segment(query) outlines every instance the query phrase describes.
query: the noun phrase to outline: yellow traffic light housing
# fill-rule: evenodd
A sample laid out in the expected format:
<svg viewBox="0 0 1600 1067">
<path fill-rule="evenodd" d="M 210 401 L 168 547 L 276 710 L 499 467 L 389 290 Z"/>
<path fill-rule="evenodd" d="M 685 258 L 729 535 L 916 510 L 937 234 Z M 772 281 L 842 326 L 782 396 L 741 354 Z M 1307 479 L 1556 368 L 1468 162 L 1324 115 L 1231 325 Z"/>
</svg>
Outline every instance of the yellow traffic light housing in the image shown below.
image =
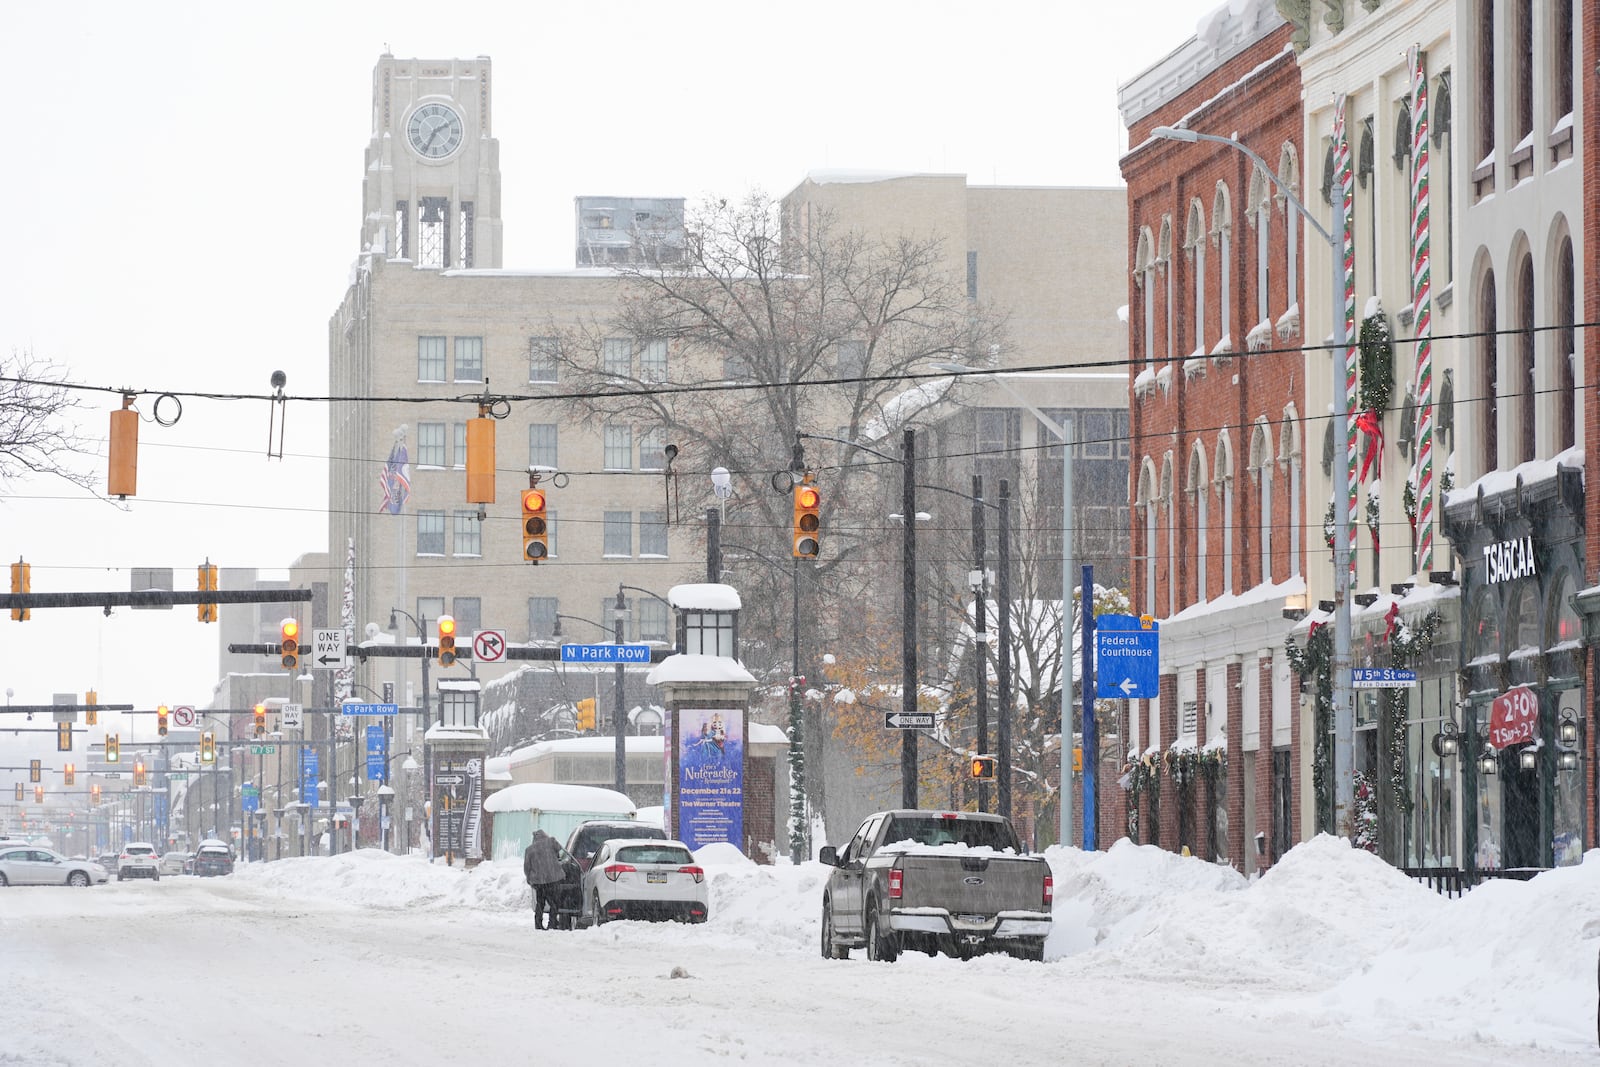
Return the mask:
<svg viewBox="0 0 1600 1067">
<path fill-rule="evenodd" d="M 253 710 L 253 719 L 254 733 L 256 737 L 263 737 L 266 732 L 266 708 L 264 704 L 258 703 Z"/>
<path fill-rule="evenodd" d="M 41 784 L 34 787 L 34 800 L 36 804 L 43 804 L 44 798 L 44 788 Z"/>
<path fill-rule="evenodd" d="M 75 783 L 75 765 L 69 762 L 64 765 L 63 772 L 63 782 L 65 786 L 73 786 Z"/>
<path fill-rule="evenodd" d="M 72 750 L 72 724 L 68 722 L 57 723 L 57 750 L 61 752 L 67 752 Z"/>
<path fill-rule="evenodd" d="M 105 761 L 109 763 L 115 763 L 120 762 L 120 744 L 119 735 L 106 735 L 105 742 Z"/>
<path fill-rule="evenodd" d="M 793 557 L 803 559 L 817 559 L 820 548 L 820 510 L 821 500 L 819 491 L 809 480 L 795 487 L 793 494 Z"/>
<path fill-rule="evenodd" d="M 218 579 L 218 567 L 208 563 L 198 567 L 198 589 L 202 592 L 214 591 L 219 588 Z M 213 623 L 218 621 L 218 605 L 214 603 L 199 603 L 197 607 L 198 622 L 207 623 Z"/>
<path fill-rule="evenodd" d="M 101 786 L 98 784 L 92 784 L 90 788 L 91 803 L 96 805 L 100 803 L 101 797 Z"/>
<path fill-rule="evenodd" d="M 441 667 L 449 667 L 455 664 L 457 659 L 456 644 L 456 623 L 453 617 L 448 615 L 442 615 L 437 619 L 438 635 L 438 661 Z"/>
<path fill-rule="evenodd" d="M 524 560 L 536 564 L 548 557 L 548 523 L 546 513 L 546 494 L 536 487 L 523 490 L 521 495 L 524 553 Z"/>
<path fill-rule="evenodd" d="M 137 787 L 141 787 L 146 785 L 146 767 L 142 760 L 136 759 L 133 770 L 133 784 Z"/>
<path fill-rule="evenodd" d="M 296 670 L 299 664 L 300 643 L 298 639 L 299 629 L 299 622 L 293 618 L 284 618 L 280 624 L 280 649 L 281 663 L 284 668 L 291 671 Z"/>
<path fill-rule="evenodd" d="M 466 500 L 470 503 L 495 503 L 495 465 L 496 461 L 495 420 L 488 416 L 488 408 L 480 405 L 480 416 L 466 423 Z"/>
<path fill-rule="evenodd" d="M 86 712 L 86 724 L 92 726 L 98 724 L 98 713 L 97 709 L 98 701 L 97 691 L 91 689 L 86 692 L 85 703 L 88 706 Z"/>
<path fill-rule="evenodd" d="M 29 781 L 32 783 L 39 783 L 42 779 L 42 764 L 40 760 L 36 759 L 31 759 L 29 765 Z"/>
<path fill-rule="evenodd" d="M 167 736 L 169 731 L 169 707 L 163 704 L 156 709 L 158 734 L 163 737 Z"/>
<path fill-rule="evenodd" d="M 134 394 L 123 394 L 123 409 L 111 412 L 110 419 L 108 486 L 108 495 L 124 498 L 136 495 L 138 432 L 138 413 L 131 408 L 135 398 Z"/>
<path fill-rule="evenodd" d="M 995 781 L 997 759 L 992 756 L 974 756 L 971 760 L 971 778 L 978 781 Z"/>
<path fill-rule="evenodd" d="M 15 783 L 14 797 L 15 801 L 20 802 L 24 801 L 25 797 L 25 786 L 20 782 Z"/>
<path fill-rule="evenodd" d="M 31 592 L 31 565 L 23 562 L 19 556 L 18 562 L 11 564 L 11 591 L 13 595 Z M 31 609 L 13 607 L 11 611 L 11 618 L 15 621 L 28 621 L 31 617 Z"/>
<path fill-rule="evenodd" d="M 201 736 L 200 759 L 202 763 L 215 763 L 215 741 L 213 732 L 207 731 Z"/>
<path fill-rule="evenodd" d="M 592 730 L 596 729 L 596 701 L 593 697 L 580 699 L 576 704 L 575 726 L 578 731 Z"/>
</svg>

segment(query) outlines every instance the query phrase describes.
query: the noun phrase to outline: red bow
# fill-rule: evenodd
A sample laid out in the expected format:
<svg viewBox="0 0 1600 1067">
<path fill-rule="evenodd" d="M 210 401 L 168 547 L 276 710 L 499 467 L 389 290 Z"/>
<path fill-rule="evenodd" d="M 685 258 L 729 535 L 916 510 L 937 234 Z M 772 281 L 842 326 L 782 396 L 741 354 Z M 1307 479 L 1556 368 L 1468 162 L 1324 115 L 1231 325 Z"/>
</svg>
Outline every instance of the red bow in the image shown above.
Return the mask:
<svg viewBox="0 0 1600 1067">
<path fill-rule="evenodd" d="M 1397 627 L 1400 616 L 1400 610 L 1398 602 L 1392 603 L 1384 617 L 1386 625 L 1385 635 L 1385 640 L 1389 639 Z"/>
<path fill-rule="evenodd" d="M 1318 630 L 1326 624 L 1314 620 L 1310 625 L 1308 632 L 1308 640 L 1315 637 Z"/>
<path fill-rule="evenodd" d="M 1381 423 L 1378 414 L 1375 410 L 1369 410 L 1360 414 L 1355 421 L 1357 430 L 1368 438 L 1362 468 L 1358 479 L 1365 481 L 1370 468 L 1374 477 L 1381 478 L 1381 455 L 1383 444 L 1383 436 Z"/>
</svg>

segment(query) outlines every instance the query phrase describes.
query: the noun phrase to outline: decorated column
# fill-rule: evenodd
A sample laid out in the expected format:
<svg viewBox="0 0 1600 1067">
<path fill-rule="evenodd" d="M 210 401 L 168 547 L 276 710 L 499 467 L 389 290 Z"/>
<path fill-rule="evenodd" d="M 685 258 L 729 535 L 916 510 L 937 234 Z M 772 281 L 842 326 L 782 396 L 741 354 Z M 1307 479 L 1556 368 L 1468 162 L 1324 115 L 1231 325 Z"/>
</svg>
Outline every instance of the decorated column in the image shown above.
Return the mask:
<svg viewBox="0 0 1600 1067">
<path fill-rule="evenodd" d="M 1336 360 L 1342 355 L 1345 364 L 1346 418 L 1345 456 L 1348 474 L 1347 500 L 1334 505 L 1347 507 L 1349 522 L 1349 569 L 1352 580 L 1356 573 L 1356 547 L 1357 525 L 1361 516 L 1358 509 L 1359 481 L 1357 468 L 1358 404 L 1358 332 L 1356 327 L 1353 204 L 1353 172 L 1345 119 L 1345 98 L 1341 96 L 1336 104 L 1333 134 L 1335 154 L 1335 194 L 1342 199 L 1344 223 L 1342 234 L 1343 307 L 1333 311 L 1344 316 L 1346 347 L 1343 353 L 1335 353 Z"/>
<path fill-rule="evenodd" d="M 1425 574 L 1433 569 L 1434 505 L 1432 436 L 1431 286 L 1430 265 L 1429 167 L 1429 125 L 1426 63 L 1419 47 L 1412 46 L 1409 56 L 1413 93 L 1411 200 L 1411 244 L 1413 309 L 1417 340 L 1415 369 L 1417 418 L 1417 440 L 1412 482 L 1414 486 L 1417 527 L 1417 572 Z"/>
</svg>

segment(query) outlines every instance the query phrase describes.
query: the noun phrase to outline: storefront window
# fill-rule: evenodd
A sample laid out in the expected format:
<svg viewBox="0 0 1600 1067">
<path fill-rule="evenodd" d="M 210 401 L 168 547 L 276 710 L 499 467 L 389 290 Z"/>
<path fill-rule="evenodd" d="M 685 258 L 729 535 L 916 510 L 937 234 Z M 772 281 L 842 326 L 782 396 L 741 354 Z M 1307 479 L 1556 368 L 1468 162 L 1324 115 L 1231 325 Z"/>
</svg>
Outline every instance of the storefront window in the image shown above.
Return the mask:
<svg viewBox="0 0 1600 1067">
<path fill-rule="evenodd" d="M 1456 813 L 1462 759 L 1476 758 L 1471 743 L 1463 743 L 1457 755 L 1437 755 L 1435 739 L 1454 707 L 1454 683 L 1450 675 L 1421 678 L 1418 688 L 1410 691 L 1407 737 L 1408 763 L 1411 769 L 1413 811 L 1406 823 L 1404 848 L 1406 866 L 1447 867 L 1458 866 Z"/>
<path fill-rule="evenodd" d="M 1512 611 L 1507 615 L 1514 628 L 1512 632 L 1513 640 L 1509 648 L 1510 654 L 1533 652 L 1541 647 L 1538 619 L 1539 611 L 1539 589 L 1534 581 L 1522 581 L 1517 584 L 1512 593 Z"/>
<path fill-rule="evenodd" d="M 1474 599 L 1469 626 L 1470 655 L 1469 664 L 1485 664 L 1497 661 L 1500 655 L 1500 637 L 1498 607 L 1492 588 L 1485 587 L 1479 589 Z"/>
<path fill-rule="evenodd" d="M 1572 602 L 1573 592 L 1573 582 L 1570 573 L 1564 571 L 1552 587 L 1551 599 L 1547 616 L 1548 621 L 1545 637 L 1545 648 L 1550 651 L 1562 651 L 1578 647 L 1581 640 L 1581 620 Z"/>
<path fill-rule="evenodd" d="M 1555 790 L 1552 831 L 1552 858 L 1555 866 L 1576 865 L 1582 861 L 1584 834 L 1584 763 L 1580 762 L 1578 768 L 1563 770 L 1558 768 L 1555 773 Z M 1566 689 L 1555 694 L 1558 724 L 1562 715 L 1569 712 L 1581 722 L 1584 689 Z"/>
<path fill-rule="evenodd" d="M 1496 774 L 1485 774 L 1483 768 L 1478 769 L 1476 781 L 1477 842 L 1475 858 L 1476 867 L 1481 870 L 1498 870 L 1502 865 L 1502 844 L 1504 837 L 1502 822 L 1501 781 L 1500 770 L 1507 762 L 1496 755 L 1493 749 L 1486 749 L 1495 760 Z M 1472 733 L 1475 737 L 1480 727 L 1486 731 L 1491 715 L 1491 703 L 1487 699 L 1473 704 L 1474 725 Z"/>
</svg>

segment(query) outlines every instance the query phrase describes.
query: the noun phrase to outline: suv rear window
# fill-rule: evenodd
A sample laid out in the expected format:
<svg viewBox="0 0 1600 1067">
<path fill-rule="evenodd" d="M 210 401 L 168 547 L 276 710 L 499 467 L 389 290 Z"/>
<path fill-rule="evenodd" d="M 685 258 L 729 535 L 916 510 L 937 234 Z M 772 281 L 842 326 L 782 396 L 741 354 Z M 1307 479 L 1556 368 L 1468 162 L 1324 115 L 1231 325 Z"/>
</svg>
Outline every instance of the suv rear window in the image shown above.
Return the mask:
<svg viewBox="0 0 1600 1067">
<path fill-rule="evenodd" d="M 130 846 L 125 850 L 128 855 L 133 856 L 141 856 L 154 855 L 154 849 L 149 847 L 135 846 Z"/>
<path fill-rule="evenodd" d="M 624 847 L 617 850 L 616 858 L 619 862 L 634 863 L 679 864 L 689 864 L 693 862 L 691 854 L 685 849 L 673 846 L 641 845 Z"/>
<path fill-rule="evenodd" d="M 663 829 L 647 824 L 615 825 L 584 827 L 579 829 L 571 851 L 583 860 L 591 859 L 603 841 L 613 839 L 628 839 L 632 838 L 664 840 L 666 836 Z"/>
</svg>

